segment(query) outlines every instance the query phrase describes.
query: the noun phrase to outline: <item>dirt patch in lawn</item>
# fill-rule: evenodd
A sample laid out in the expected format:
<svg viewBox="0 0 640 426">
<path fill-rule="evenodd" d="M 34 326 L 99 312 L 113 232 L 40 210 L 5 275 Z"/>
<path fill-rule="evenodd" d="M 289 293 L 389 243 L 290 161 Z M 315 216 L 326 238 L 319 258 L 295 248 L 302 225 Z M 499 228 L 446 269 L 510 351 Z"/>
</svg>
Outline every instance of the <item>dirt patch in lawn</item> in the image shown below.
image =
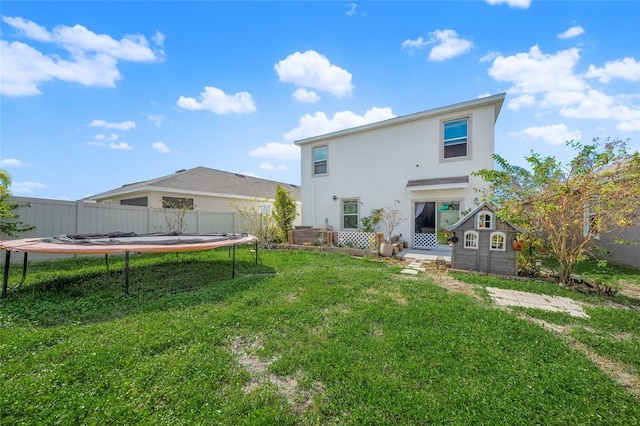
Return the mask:
<svg viewBox="0 0 640 426">
<path fill-rule="evenodd" d="M 256 353 L 263 347 L 259 339 L 251 339 L 243 337 L 238 337 L 232 343 L 231 351 L 237 358 L 238 364 L 251 374 L 251 380 L 241 389 L 247 394 L 252 392 L 264 384 L 271 384 L 275 386 L 281 394 L 283 394 L 288 402 L 297 414 L 304 414 L 313 404 L 314 398 L 319 394 L 324 393 L 324 386 L 320 383 L 315 382 L 309 389 L 304 389 L 300 386 L 299 381 L 300 373 L 295 376 L 278 376 L 268 371 L 268 369 L 273 362 L 277 361 L 277 357 L 266 360 L 261 360 Z"/>
<path fill-rule="evenodd" d="M 628 297 L 640 300 L 640 285 L 631 282 L 626 280 L 619 280 L 619 293 Z"/>
<path fill-rule="evenodd" d="M 435 284 L 446 289 L 456 293 L 459 293 L 474 297 L 478 300 L 483 300 L 481 296 L 475 291 L 475 287 L 471 284 L 466 283 L 457 280 L 448 275 L 443 271 L 441 272 L 439 271 L 435 273 L 431 272 L 431 276 Z"/>
</svg>

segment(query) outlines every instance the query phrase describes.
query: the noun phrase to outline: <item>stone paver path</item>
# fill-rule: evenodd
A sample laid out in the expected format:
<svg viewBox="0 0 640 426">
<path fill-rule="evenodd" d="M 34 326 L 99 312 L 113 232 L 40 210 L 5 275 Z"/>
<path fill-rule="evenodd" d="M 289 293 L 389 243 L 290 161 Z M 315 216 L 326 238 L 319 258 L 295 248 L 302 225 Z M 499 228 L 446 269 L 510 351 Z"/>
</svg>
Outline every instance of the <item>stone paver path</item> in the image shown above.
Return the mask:
<svg viewBox="0 0 640 426">
<path fill-rule="evenodd" d="M 508 290 L 490 287 L 485 288 L 498 306 L 517 306 L 529 308 L 543 309 L 548 311 L 563 312 L 575 317 L 589 318 L 587 314 L 583 311 L 582 306 L 570 298 L 537 294 L 513 290 Z"/>
</svg>

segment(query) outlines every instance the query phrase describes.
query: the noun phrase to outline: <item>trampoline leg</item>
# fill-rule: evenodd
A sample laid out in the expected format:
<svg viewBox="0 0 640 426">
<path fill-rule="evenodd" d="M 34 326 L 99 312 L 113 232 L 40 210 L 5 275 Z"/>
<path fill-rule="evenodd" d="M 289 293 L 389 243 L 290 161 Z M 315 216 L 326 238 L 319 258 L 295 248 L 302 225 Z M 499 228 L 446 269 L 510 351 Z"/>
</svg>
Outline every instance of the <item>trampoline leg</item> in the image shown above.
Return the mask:
<svg viewBox="0 0 640 426">
<path fill-rule="evenodd" d="M 105 254 L 105 259 L 106 269 L 108 273 L 109 271 L 109 265 L 108 258 L 108 254 Z"/>
<path fill-rule="evenodd" d="M 125 252 L 125 294 L 129 295 L 129 252 Z"/>
<path fill-rule="evenodd" d="M 255 245 L 255 263 L 257 266 L 258 262 L 258 243 L 256 240 Z"/>
<path fill-rule="evenodd" d="M 26 251 L 24 254 L 22 277 L 22 282 L 24 282 L 26 278 L 27 266 L 27 257 L 28 253 Z"/>
<path fill-rule="evenodd" d="M 3 281 L 2 294 L 2 298 L 6 298 L 7 296 L 8 280 L 9 275 L 10 255 L 10 250 L 6 251 L 5 259 L 4 272 Z"/>
<path fill-rule="evenodd" d="M 236 262 L 236 247 L 235 243 L 232 247 L 233 256 L 232 259 L 232 279 L 235 278 Z"/>
</svg>

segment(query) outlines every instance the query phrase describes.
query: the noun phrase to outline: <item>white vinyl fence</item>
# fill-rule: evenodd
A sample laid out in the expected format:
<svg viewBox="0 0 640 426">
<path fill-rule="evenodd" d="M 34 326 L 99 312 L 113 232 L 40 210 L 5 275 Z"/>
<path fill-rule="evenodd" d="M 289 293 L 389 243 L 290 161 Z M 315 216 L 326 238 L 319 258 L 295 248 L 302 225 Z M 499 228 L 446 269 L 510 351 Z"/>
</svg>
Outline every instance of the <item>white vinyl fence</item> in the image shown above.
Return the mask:
<svg viewBox="0 0 640 426">
<path fill-rule="evenodd" d="M 20 234 L 14 239 L 25 238 L 51 237 L 66 234 L 99 234 L 119 231 L 123 232 L 152 233 L 171 231 L 169 223 L 174 223 L 180 219 L 179 215 L 184 213 L 182 233 L 214 233 L 218 232 L 229 233 L 246 232 L 242 226 L 240 215 L 234 212 L 217 212 L 193 210 L 177 210 L 106 204 L 19 197 L 12 197 L 12 200 L 23 205 L 14 211 L 18 216 L 17 220 L 37 228 Z M 29 259 L 51 259 L 70 256 L 68 255 L 30 254 Z M 12 256 L 12 261 L 21 261 L 22 256 Z M 0 263 L 4 263 L 4 256 L 0 256 Z M 2 239 L 13 239 L 1 234 Z"/>
</svg>

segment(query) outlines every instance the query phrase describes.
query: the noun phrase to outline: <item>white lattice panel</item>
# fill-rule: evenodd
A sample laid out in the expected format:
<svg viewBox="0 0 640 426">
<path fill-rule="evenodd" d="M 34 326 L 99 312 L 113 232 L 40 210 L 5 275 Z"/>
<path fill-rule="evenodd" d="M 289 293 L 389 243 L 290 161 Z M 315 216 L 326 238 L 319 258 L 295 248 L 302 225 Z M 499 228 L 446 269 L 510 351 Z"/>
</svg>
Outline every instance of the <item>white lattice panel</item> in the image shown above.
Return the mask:
<svg viewBox="0 0 640 426">
<path fill-rule="evenodd" d="M 437 247 L 437 236 L 435 233 L 431 234 L 419 233 L 414 233 L 414 243 L 415 247 L 433 248 Z"/>
<path fill-rule="evenodd" d="M 370 248 L 375 242 L 375 233 L 355 232 L 338 232 L 337 241 L 338 245 L 352 246 L 364 249 Z"/>
</svg>

